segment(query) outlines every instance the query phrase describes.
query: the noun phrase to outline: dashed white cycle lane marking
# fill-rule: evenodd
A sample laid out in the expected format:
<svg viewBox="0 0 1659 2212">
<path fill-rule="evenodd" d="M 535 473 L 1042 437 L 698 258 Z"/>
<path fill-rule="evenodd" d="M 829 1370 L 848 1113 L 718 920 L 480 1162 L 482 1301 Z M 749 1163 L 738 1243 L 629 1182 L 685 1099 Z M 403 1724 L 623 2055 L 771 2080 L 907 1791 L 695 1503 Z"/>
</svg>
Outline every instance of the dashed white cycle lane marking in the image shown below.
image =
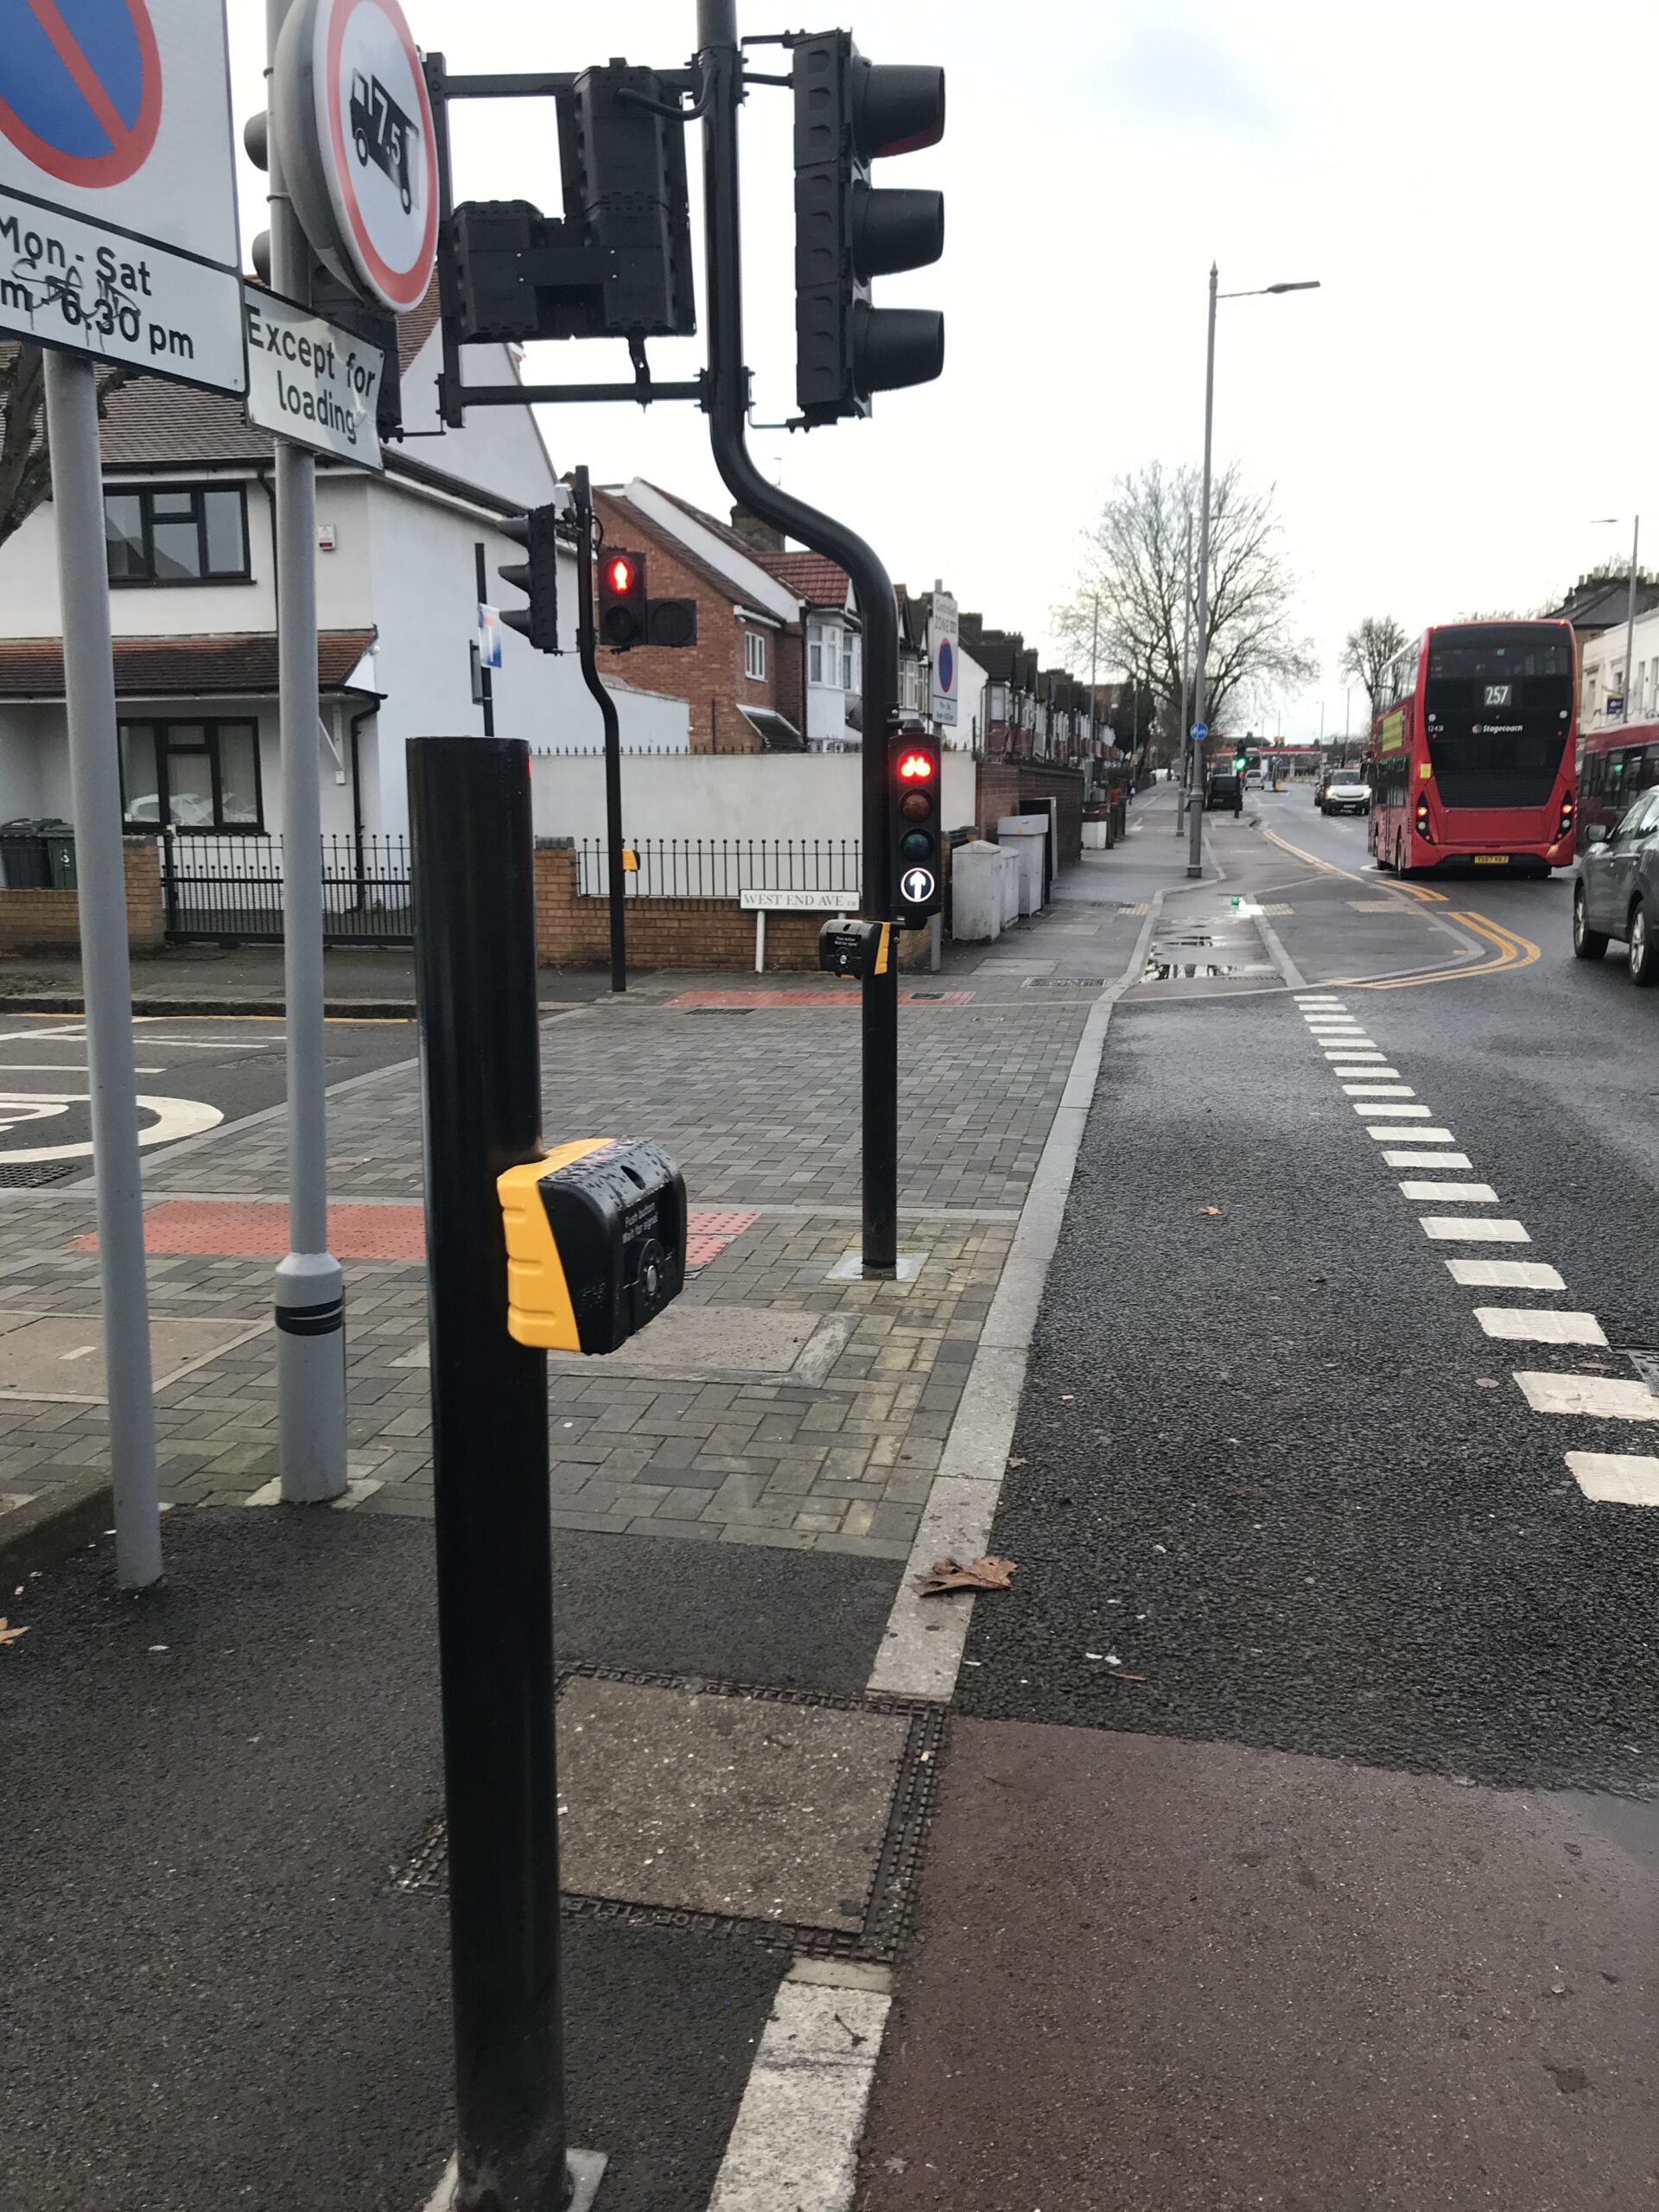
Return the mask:
<svg viewBox="0 0 1659 2212">
<path fill-rule="evenodd" d="M 1368 1118 L 1368 1133 L 1376 1142 L 1413 1147 L 1383 1151 L 1389 1166 L 1471 1171 L 1473 1162 L 1461 1149 L 1416 1149 L 1429 1145 L 1456 1146 L 1450 1128 L 1406 1126 L 1429 1118 L 1430 1109 L 1414 1102 L 1415 1094 L 1335 997 L 1299 998 L 1308 1032 L 1357 1115 L 1363 1119 L 1388 1114 L 1389 1122 Z M 1634 1380 L 1600 1374 L 1516 1370 L 1512 1377 L 1533 1412 L 1597 1421 L 1659 1422 L 1659 1394 L 1644 1377 Z M 1494 1341 L 1607 1348 L 1606 1334 L 1597 1315 L 1544 1306 L 1475 1306 L 1471 1318 Z M 1587 1502 L 1659 1506 L 1659 1456 L 1569 1450 L 1564 1459 Z M 1459 1257 L 1446 1262 L 1459 1287 L 1558 1292 L 1566 1287 L 1559 1271 L 1546 1263 Z M 1519 1220 L 1500 1217 L 1440 1213 L 1419 1216 L 1420 1227 L 1432 1243 L 1530 1243 L 1530 1234 Z M 1497 1205 L 1500 1197 L 1492 1184 L 1452 1180 L 1414 1177 L 1397 1185 L 1407 1200 L 1461 1205 Z"/>
</svg>

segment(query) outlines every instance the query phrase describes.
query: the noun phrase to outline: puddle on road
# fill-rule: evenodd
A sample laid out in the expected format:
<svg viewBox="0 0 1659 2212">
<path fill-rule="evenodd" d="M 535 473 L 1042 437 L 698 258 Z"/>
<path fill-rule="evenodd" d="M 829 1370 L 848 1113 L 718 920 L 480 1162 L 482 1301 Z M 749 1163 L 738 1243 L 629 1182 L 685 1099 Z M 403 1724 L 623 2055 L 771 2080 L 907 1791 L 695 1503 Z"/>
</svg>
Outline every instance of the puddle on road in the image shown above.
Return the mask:
<svg viewBox="0 0 1659 2212">
<path fill-rule="evenodd" d="M 1231 976 L 1270 975 L 1275 971 L 1259 964 L 1205 961 L 1187 962 L 1154 958 L 1148 960 L 1141 980 L 1144 982 L 1179 979 L 1206 979 Z"/>
</svg>

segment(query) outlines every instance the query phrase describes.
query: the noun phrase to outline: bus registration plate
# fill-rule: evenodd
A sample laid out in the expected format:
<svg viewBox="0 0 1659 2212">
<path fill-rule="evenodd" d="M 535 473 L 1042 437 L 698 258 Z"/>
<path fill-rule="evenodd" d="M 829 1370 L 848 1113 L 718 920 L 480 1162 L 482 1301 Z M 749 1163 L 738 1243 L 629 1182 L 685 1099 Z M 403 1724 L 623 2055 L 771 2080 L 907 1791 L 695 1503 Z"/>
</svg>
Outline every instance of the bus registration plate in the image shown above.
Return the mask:
<svg viewBox="0 0 1659 2212">
<path fill-rule="evenodd" d="M 1494 866 L 1510 864 L 1510 855 L 1474 855 L 1474 864 L 1478 866 L 1483 865 Z"/>
</svg>

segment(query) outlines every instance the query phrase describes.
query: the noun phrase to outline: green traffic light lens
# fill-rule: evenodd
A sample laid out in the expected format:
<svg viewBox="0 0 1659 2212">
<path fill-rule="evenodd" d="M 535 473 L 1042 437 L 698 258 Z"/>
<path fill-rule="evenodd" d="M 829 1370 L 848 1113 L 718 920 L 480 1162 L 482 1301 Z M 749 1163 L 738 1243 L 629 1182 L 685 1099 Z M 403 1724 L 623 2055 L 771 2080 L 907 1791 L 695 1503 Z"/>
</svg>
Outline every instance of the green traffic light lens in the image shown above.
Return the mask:
<svg viewBox="0 0 1659 2212">
<path fill-rule="evenodd" d="M 900 842 L 900 854 L 906 861 L 912 863 L 925 862 L 932 857 L 935 842 L 930 833 L 913 830 L 906 835 Z"/>
</svg>

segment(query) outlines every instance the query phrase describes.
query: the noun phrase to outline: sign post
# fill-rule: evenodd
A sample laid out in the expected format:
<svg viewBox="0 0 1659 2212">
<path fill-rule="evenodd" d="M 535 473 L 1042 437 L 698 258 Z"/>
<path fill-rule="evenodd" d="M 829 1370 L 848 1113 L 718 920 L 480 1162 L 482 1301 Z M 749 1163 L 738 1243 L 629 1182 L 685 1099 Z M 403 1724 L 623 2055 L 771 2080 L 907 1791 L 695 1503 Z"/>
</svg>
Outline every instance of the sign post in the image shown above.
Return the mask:
<svg viewBox="0 0 1659 2212">
<path fill-rule="evenodd" d="M 221 0 L 88 0 L 72 10 L 30 5 L 5 12 L 0 57 L 0 330 L 47 347 L 44 382 L 63 628 L 67 728 L 75 835 L 118 1580 L 128 1587 L 154 1582 L 162 1567 L 113 673 L 97 404 L 96 364 L 117 363 L 235 394 L 245 388 L 226 30 Z"/>
<path fill-rule="evenodd" d="M 332 421 L 327 385 L 344 376 L 350 423 L 365 441 L 373 421 L 373 395 L 366 395 L 367 425 L 352 420 L 353 377 L 341 353 L 352 342 L 309 320 L 310 255 L 315 252 L 340 280 L 399 315 L 423 298 L 434 267 L 437 214 L 433 123 L 415 48 L 397 0 L 267 0 L 272 289 L 291 306 L 285 341 L 310 351 L 311 411 L 278 404 L 276 496 L 280 577 L 279 647 L 283 790 L 290 1249 L 277 1268 L 275 1288 L 283 1497 L 290 1502 L 323 1502 L 346 1489 L 343 1272 L 327 1244 L 321 837 L 318 769 L 315 445 L 347 434 Z"/>
</svg>

